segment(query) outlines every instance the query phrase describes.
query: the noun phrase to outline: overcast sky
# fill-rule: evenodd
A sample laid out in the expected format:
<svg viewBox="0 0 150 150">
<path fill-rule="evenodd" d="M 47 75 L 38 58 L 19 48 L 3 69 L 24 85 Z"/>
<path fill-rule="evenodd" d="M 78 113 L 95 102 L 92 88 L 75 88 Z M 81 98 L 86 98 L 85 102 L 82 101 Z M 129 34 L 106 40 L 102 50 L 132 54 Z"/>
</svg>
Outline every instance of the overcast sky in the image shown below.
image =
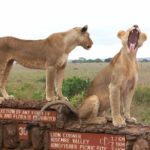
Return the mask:
<svg viewBox="0 0 150 150">
<path fill-rule="evenodd" d="M 149 0 L 0 0 L 0 37 L 5 36 L 15 36 L 19 38 L 28 39 L 39 39 L 48 37 L 51 34 L 55 32 L 64 31 L 77 26 L 83 26 L 87 24 L 89 27 L 89 31 L 92 39 L 94 43 L 93 47 L 88 51 L 87 51 L 80 47 L 74 49 L 69 58 L 74 59 L 81 57 L 90 58 L 105 58 L 112 57 L 120 50 L 121 46 L 120 40 L 116 36 L 118 31 L 123 29 L 125 30 L 135 24 L 138 24 L 142 31 L 146 33 L 149 38 L 150 32 L 150 9 Z M 138 53 L 138 57 L 150 57 L 150 41 L 148 37 L 148 40 L 144 43 L 143 47 L 139 49 Z"/>
</svg>

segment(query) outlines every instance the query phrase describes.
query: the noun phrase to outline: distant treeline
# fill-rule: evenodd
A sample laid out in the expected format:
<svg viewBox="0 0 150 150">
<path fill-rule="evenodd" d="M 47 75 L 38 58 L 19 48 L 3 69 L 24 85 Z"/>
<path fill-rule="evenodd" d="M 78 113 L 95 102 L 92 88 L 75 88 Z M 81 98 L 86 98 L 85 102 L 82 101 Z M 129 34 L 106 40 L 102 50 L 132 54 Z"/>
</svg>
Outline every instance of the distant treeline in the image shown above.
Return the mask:
<svg viewBox="0 0 150 150">
<path fill-rule="evenodd" d="M 80 59 L 71 60 L 72 63 L 89 63 L 98 62 L 102 62 L 104 61 L 98 58 L 96 59 L 87 59 L 83 57 L 78 58 Z"/>
<path fill-rule="evenodd" d="M 94 63 L 105 62 L 109 62 L 113 59 L 112 58 L 100 59 L 99 58 L 93 59 L 87 59 L 83 57 L 78 58 L 80 59 L 71 60 L 72 63 Z M 150 58 L 139 58 L 138 60 L 141 62 L 150 62 Z"/>
</svg>

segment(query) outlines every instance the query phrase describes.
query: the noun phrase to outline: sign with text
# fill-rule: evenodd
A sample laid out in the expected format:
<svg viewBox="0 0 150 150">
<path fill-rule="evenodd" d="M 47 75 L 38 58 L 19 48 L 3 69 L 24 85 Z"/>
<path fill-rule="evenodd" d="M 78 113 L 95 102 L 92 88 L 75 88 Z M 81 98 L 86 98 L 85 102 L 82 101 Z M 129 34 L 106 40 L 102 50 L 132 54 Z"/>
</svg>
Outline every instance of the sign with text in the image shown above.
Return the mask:
<svg viewBox="0 0 150 150">
<path fill-rule="evenodd" d="M 121 135 L 103 134 L 84 133 L 72 132 L 66 132 L 50 131 L 50 149 L 53 150 L 125 150 L 125 136 Z"/>
<path fill-rule="evenodd" d="M 19 138 L 21 140 L 27 140 L 28 138 L 28 131 L 26 130 L 26 126 L 28 125 L 24 124 L 18 124 Z"/>
<path fill-rule="evenodd" d="M 27 121 L 34 121 L 32 120 L 36 119 L 37 115 L 39 112 L 38 110 L 22 109 L 18 109 L 4 108 L 0 108 L 0 119 L 9 120 Z M 42 113 L 40 117 L 40 121 L 44 122 L 48 122 L 55 123 L 56 121 L 56 111 L 46 111 L 42 112 Z"/>
</svg>

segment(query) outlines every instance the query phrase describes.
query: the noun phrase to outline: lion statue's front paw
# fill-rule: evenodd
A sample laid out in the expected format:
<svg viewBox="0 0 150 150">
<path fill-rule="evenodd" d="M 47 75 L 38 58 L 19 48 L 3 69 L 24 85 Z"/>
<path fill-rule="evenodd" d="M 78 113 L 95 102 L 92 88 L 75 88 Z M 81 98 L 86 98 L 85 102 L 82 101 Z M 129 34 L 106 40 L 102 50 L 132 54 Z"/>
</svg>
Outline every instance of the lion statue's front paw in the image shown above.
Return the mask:
<svg viewBox="0 0 150 150">
<path fill-rule="evenodd" d="M 63 96 L 58 96 L 58 100 L 64 100 L 69 101 L 67 97 Z"/>
<path fill-rule="evenodd" d="M 53 96 L 51 97 L 47 97 L 46 100 L 49 101 L 53 101 L 58 100 L 58 97 L 57 96 Z"/>
<path fill-rule="evenodd" d="M 3 98 L 6 100 L 15 100 L 15 97 L 13 95 L 9 95 Z"/>
<path fill-rule="evenodd" d="M 118 128 L 122 127 L 125 127 L 126 126 L 125 119 L 119 115 L 120 116 L 113 117 L 113 125 L 116 127 L 120 127 Z"/>
<path fill-rule="evenodd" d="M 126 118 L 126 121 L 130 123 L 137 123 L 137 119 L 133 117 L 129 117 L 131 118 Z"/>
</svg>

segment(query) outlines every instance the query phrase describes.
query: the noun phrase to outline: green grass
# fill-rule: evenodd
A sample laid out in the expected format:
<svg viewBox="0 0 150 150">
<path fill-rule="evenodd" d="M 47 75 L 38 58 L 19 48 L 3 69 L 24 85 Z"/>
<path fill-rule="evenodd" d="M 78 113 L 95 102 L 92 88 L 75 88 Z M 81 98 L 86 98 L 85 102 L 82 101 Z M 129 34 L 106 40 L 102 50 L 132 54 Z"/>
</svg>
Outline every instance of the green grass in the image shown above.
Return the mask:
<svg viewBox="0 0 150 150">
<path fill-rule="evenodd" d="M 150 87 L 148 86 L 142 86 L 138 85 L 134 94 L 134 99 L 135 99 L 137 103 L 150 103 Z"/>
<path fill-rule="evenodd" d="M 149 109 L 150 103 L 139 103 L 135 101 L 133 101 L 131 109 L 131 113 L 133 117 L 137 118 L 138 122 L 144 123 L 145 124 L 150 125 L 150 107 Z"/>
<path fill-rule="evenodd" d="M 20 65 L 16 64 L 17 65 L 14 65 L 8 80 L 7 89 L 9 93 L 14 95 L 17 99 L 30 99 L 41 100 L 45 99 L 45 71 L 43 70 L 33 70 L 22 67 Z M 149 80 L 150 74 L 150 63 L 140 63 L 139 66 L 140 67 L 139 74 L 139 79 L 137 87 L 134 96 L 132 107 L 132 114 L 138 118 L 138 120 L 148 124 L 150 124 L 150 78 Z M 71 78 L 75 76 L 80 78 L 83 79 L 88 79 L 92 80 L 95 77 L 96 73 L 100 71 L 106 64 L 107 63 L 91 63 L 73 64 L 69 63 L 71 64 L 68 64 L 66 69 L 65 72 L 65 79 Z M 80 91 L 82 92 L 70 98 L 72 104 L 76 106 L 77 105 L 81 102 L 83 98 L 84 92 Z"/>
</svg>

